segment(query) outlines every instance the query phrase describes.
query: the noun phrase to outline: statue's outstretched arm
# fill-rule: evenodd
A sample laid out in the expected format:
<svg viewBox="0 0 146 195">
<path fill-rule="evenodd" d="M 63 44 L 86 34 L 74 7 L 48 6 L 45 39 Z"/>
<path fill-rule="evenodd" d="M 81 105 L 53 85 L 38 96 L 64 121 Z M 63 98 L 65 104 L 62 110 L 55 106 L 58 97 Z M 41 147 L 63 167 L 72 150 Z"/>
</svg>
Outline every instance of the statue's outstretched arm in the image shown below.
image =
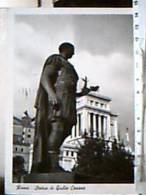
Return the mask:
<svg viewBox="0 0 146 195">
<path fill-rule="evenodd" d="M 87 84 L 88 80 L 86 76 L 84 79 L 81 79 L 84 81 L 84 85 L 81 91 L 81 92 L 76 93 L 76 97 L 81 97 L 86 95 L 92 91 L 98 91 L 99 90 L 99 86 L 90 86 L 88 89 Z"/>
</svg>

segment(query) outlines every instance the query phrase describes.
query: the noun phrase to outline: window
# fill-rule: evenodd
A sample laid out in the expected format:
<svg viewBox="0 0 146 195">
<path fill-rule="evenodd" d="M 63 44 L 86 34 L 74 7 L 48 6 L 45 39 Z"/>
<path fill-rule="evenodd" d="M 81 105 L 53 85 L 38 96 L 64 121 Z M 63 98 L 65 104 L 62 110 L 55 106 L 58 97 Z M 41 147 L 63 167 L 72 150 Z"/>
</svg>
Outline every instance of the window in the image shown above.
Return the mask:
<svg viewBox="0 0 146 195">
<path fill-rule="evenodd" d="M 95 106 L 98 106 L 100 104 L 97 102 L 95 102 Z"/>
<path fill-rule="evenodd" d="M 66 155 L 68 156 L 69 155 L 69 151 L 66 151 Z"/>
<path fill-rule="evenodd" d="M 90 105 L 93 105 L 93 100 L 90 100 Z"/>
<path fill-rule="evenodd" d="M 31 138 L 31 135 L 29 134 L 26 136 L 29 138 Z"/>
<path fill-rule="evenodd" d="M 102 109 L 104 106 L 104 104 L 102 102 L 101 105 Z"/>
<path fill-rule="evenodd" d="M 15 151 L 17 151 L 18 150 L 16 146 Z"/>
<path fill-rule="evenodd" d="M 72 150 L 71 152 L 71 156 L 73 157 L 74 156 L 74 152 Z"/>
<path fill-rule="evenodd" d="M 80 101 L 78 99 L 77 104 L 80 104 Z"/>
<path fill-rule="evenodd" d="M 25 151 L 23 150 L 25 149 L 21 148 L 21 152 Z"/>
</svg>

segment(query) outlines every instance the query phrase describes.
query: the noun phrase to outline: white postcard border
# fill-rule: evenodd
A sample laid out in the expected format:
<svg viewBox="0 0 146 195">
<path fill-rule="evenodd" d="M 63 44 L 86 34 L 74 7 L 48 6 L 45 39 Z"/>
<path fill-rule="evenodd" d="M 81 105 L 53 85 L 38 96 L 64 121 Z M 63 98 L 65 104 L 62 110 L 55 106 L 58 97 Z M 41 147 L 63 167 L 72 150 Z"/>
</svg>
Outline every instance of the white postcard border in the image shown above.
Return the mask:
<svg viewBox="0 0 146 195">
<path fill-rule="evenodd" d="M 5 169 L 5 189 L 6 194 L 24 194 L 22 195 L 29 194 L 66 194 L 104 194 L 108 193 L 117 194 L 135 194 L 135 184 L 29 184 L 23 183 L 16 184 L 12 183 L 12 157 L 13 149 L 12 145 L 13 125 L 13 79 L 12 72 L 14 71 L 12 63 L 13 61 L 13 48 L 14 44 L 13 39 L 13 34 L 15 15 L 26 15 L 47 14 L 54 15 L 52 14 L 65 15 L 71 14 L 77 15 L 75 14 L 83 15 L 81 14 L 92 15 L 106 15 L 110 14 L 115 15 L 132 15 L 132 8 L 120 9 L 113 9 L 109 8 L 105 9 L 99 8 L 88 9 L 84 9 L 75 8 L 77 9 L 49 8 L 51 9 L 45 8 L 28 8 L 26 9 L 13 9 L 9 11 L 9 22 L 10 20 L 9 32 L 10 38 L 9 43 L 9 51 L 11 55 L 9 62 L 9 67 L 10 67 L 8 72 L 9 76 L 10 88 L 9 103 L 8 121 L 6 135 L 6 148 L 5 152 L 6 156 Z M 68 190 L 57 190 L 57 186 L 62 186 L 60 187 L 65 188 Z M 73 190 L 79 187 L 85 190 Z"/>
</svg>

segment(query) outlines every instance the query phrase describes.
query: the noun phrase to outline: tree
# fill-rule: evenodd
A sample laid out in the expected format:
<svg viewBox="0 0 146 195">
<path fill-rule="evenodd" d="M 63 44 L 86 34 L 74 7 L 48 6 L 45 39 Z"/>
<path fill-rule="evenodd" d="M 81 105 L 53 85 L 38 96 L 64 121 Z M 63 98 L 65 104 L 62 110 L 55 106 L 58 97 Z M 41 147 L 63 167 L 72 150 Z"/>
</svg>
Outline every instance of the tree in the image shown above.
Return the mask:
<svg viewBox="0 0 146 195">
<path fill-rule="evenodd" d="M 90 182 L 95 183 L 93 182 L 106 183 L 122 183 L 133 182 L 134 176 L 134 162 L 133 164 L 134 159 L 131 153 L 127 151 L 126 150 L 123 144 L 119 144 L 115 139 L 112 143 L 110 140 L 106 141 L 104 139 L 98 138 L 87 138 L 85 142 L 85 145 L 81 147 L 78 153 L 77 163 L 78 165 L 74 170 L 76 178 L 79 182 L 83 180 L 83 182 Z"/>
<path fill-rule="evenodd" d="M 24 166 L 25 161 L 23 157 L 21 156 L 15 156 L 13 159 L 13 178 L 14 182 L 20 182 L 21 180 L 21 176 L 25 174 L 26 172 Z"/>
</svg>

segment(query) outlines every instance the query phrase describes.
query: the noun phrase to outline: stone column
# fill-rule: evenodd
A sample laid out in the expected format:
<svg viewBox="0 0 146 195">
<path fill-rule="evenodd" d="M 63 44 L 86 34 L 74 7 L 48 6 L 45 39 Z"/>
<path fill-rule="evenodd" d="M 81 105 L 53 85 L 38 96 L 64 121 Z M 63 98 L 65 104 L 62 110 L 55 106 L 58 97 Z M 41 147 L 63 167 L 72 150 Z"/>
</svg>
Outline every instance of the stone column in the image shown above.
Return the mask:
<svg viewBox="0 0 146 195">
<path fill-rule="evenodd" d="M 107 139 L 111 137 L 112 136 L 111 129 L 112 129 L 110 123 L 111 123 L 110 119 L 110 115 L 108 115 L 107 118 Z"/>
<path fill-rule="evenodd" d="M 106 140 L 107 138 L 107 119 L 104 115 L 103 122 L 103 133 Z"/>
<path fill-rule="evenodd" d="M 101 137 L 101 115 L 98 115 L 98 127 L 99 137 Z"/>
<path fill-rule="evenodd" d="M 114 123 L 114 135 L 117 140 L 118 140 L 118 127 L 117 120 L 115 120 Z"/>
<path fill-rule="evenodd" d="M 88 127 L 87 132 L 90 136 L 90 130 L 91 126 L 90 121 L 90 112 L 88 112 Z"/>
<path fill-rule="evenodd" d="M 97 132 L 96 127 L 96 114 L 93 114 L 93 136 L 94 138 L 98 136 L 97 135 L 96 130 Z"/>
<path fill-rule="evenodd" d="M 72 135 L 71 133 L 72 138 L 75 138 L 75 126 L 73 126 L 72 131 Z"/>
<path fill-rule="evenodd" d="M 82 113 L 82 129 L 84 134 L 85 130 L 86 130 L 87 133 L 89 128 L 88 119 L 88 113 L 86 109 L 84 109 Z"/>
<path fill-rule="evenodd" d="M 76 133 L 77 138 L 79 135 L 79 115 L 77 115 L 77 120 Z"/>
</svg>

